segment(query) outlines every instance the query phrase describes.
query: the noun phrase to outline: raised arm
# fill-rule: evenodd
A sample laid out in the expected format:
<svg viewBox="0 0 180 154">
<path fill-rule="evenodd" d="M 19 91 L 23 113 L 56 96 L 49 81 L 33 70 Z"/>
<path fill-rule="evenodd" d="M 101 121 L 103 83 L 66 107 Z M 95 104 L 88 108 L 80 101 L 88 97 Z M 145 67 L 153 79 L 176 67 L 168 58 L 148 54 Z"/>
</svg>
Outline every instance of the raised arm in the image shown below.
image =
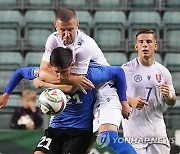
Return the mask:
<svg viewBox="0 0 180 154">
<path fill-rule="evenodd" d="M 15 71 L 11 77 L 7 85 L 4 90 L 4 92 L 0 99 L 0 108 L 4 107 L 6 105 L 10 95 L 11 95 L 12 92 L 15 88 L 20 82 L 23 78 L 30 80 L 32 80 L 37 77 L 38 77 L 39 73 L 39 67 L 27 67 L 25 68 L 20 68 Z"/>
</svg>

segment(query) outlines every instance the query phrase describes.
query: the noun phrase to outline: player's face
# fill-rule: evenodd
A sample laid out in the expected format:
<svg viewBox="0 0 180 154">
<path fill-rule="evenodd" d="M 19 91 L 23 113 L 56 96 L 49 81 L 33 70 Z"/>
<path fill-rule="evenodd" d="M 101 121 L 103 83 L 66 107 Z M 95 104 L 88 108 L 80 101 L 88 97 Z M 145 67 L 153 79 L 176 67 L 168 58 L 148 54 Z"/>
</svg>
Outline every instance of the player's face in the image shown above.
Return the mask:
<svg viewBox="0 0 180 154">
<path fill-rule="evenodd" d="M 63 81 L 68 79 L 71 71 L 71 66 L 65 69 L 60 69 L 62 68 L 52 66 L 52 70 L 56 73 L 57 77 L 57 78 L 60 82 L 64 82 Z"/>
<path fill-rule="evenodd" d="M 142 34 L 138 35 L 138 36 L 136 40 L 135 48 L 138 52 L 138 55 L 140 59 L 145 59 L 143 58 L 148 59 L 154 59 L 154 55 L 156 50 L 157 50 L 157 43 L 156 39 L 155 39 L 153 34 Z"/>
<path fill-rule="evenodd" d="M 79 24 L 76 18 L 74 18 L 68 22 L 64 22 L 60 20 L 56 20 L 55 23 L 56 30 L 58 31 L 59 35 L 60 36 L 62 40 L 64 45 L 67 45 L 65 46 L 72 44 L 75 38 L 75 37 Z"/>
</svg>

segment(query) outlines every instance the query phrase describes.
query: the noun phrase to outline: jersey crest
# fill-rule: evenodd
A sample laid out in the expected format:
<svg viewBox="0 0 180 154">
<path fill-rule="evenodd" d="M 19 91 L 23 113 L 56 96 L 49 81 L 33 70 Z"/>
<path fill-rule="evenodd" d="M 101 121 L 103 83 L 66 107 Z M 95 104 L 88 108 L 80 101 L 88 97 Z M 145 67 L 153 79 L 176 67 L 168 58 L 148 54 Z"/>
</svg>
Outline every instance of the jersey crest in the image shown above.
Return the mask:
<svg viewBox="0 0 180 154">
<path fill-rule="evenodd" d="M 156 79 L 159 84 L 162 80 L 162 75 L 160 74 L 156 74 Z"/>
</svg>

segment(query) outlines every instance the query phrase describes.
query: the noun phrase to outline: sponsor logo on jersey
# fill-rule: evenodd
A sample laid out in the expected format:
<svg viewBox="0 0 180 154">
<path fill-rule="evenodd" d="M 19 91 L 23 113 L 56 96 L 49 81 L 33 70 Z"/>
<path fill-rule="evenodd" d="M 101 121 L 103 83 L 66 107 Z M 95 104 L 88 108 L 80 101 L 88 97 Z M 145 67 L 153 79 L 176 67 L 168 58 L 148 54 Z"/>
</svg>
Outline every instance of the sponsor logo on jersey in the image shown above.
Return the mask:
<svg viewBox="0 0 180 154">
<path fill-rule="evenodd" d="M 159 84 L 162 80 L 162 75 L 160 74 L 156 74 L 156 79 Z"/>
<path fill-rule="evenodd" d="M 138 82 L 142 81 L 142 76 L 140 75 L 135 75 L 134 79 L 137 83 Z"/>
<path fill-rule="evenodd" d="M 82 41 L 79 41 L 77 45 L 81 46 L 82 45 Z"/>
<path fill-rule="evenodd" d="M 148 74 L 147 79 L 150 80 L 151 78 L 150 74 L 149 76 Z"/>
</svg>

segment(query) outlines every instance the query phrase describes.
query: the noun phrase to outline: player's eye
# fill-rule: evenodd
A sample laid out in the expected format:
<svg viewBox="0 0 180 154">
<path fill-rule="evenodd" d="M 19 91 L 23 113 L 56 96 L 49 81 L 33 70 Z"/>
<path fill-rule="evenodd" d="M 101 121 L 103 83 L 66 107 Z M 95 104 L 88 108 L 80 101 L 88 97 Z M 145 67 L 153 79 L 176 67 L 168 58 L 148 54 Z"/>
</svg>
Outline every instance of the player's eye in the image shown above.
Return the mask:
<svg viewBox="0 0 180 154">
<path fill-rule="evenodd" d="M 152 43 L 152 40 L 147 40 L 147 43 Z"/>
</svg>

